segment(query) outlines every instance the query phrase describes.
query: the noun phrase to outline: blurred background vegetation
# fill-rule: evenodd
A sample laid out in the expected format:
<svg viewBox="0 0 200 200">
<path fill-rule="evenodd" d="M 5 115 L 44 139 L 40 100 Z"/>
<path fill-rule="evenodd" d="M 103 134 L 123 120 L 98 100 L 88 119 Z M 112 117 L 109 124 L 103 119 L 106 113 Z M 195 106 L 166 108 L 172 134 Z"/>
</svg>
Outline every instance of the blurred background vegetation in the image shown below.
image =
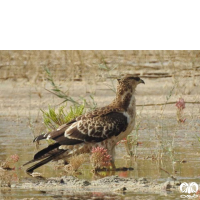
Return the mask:
<svg viewBox="0 0 200 200">
<path fill-rule="evenodd" d="M 101 73 L 101 78 L 99 71 L 105 71 L 115 68 L 114 72 L 117 74 L 126 73 L 132 73 L 139 74 L 143 76 L 160 77 L 158 76 L 166 77 L 176 75 L 192 75 L 187 72 L 196 71 L 200 68 L 200 51 L 147 51 L 149 50 L 141 51 L 80 51 L 75 51 L 0 51 L 0 80 L 13 79 L 11 80 L 23 79 L 34 82 L 41 81 L 45 78 L 45 73 L 44 68 L 47 67 L 54 75 L 55 80 L 66 81 L 72 80 L 79 81 L 83 79 L 102 78 L 108 73 Z"/>
</svg>

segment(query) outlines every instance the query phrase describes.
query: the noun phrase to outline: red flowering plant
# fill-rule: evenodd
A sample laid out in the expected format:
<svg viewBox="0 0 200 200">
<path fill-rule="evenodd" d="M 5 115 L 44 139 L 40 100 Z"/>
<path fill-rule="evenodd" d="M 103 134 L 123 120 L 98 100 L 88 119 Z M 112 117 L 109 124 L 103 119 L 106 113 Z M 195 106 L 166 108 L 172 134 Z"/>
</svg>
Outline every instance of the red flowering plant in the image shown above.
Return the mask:
<svg viewBox="0 0 200 200">
<path fill-rule="evenodd" d="M 180 99 L 176 102 L 175 106 L 177 107 L 177 121 L 181 123 L 184 123 L 186 119 L 184 118 L 183 117 L 183 109 L 185 109 L 185 102 L 183 98 L 178 98 Z"/>
<path fill-rule="evenodd" d="M 111 157 L 112 156 L 108 154 L 107 149 L 106 149 L 102 147 L 94 147 L 96 148 L 92 148 L 90 159 L 91 162 L 94 169 L 100 169 L 101 167 L 105 167 L 110 166 Z"/>
<path fill-rule="evenodd" d="M 14 170 L 15 169 L 14 164 L 18 162 L 19 158 L 20 157 L 16 154 L 9 156 L 5 161 L 1 161 L 0 163 L 0 167 L 7 170 Z"/>
</svg>

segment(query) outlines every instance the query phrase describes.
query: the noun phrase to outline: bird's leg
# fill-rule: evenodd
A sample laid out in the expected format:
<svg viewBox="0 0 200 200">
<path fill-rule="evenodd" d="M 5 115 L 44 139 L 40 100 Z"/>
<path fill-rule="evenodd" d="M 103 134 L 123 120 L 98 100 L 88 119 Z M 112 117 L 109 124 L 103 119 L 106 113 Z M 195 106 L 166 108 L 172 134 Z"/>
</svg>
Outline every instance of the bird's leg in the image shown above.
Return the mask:
<svg viewBox="0 0 200 200">
<path fill-rule="evenodd" d="M 115 147 L 113 147 L 110 152 L 111 158 L 111 160 L 110 161 L 112 170 L 115 171 L 116 170 L 115 161 L 114 163 L 115 157 Z"/>
<path fill-rule="evenodd" d="M 112 169 L 112 170 L 116 170 L 116 168 L 115 164 L 113 160 L 110 161 Z"/>
</svg>

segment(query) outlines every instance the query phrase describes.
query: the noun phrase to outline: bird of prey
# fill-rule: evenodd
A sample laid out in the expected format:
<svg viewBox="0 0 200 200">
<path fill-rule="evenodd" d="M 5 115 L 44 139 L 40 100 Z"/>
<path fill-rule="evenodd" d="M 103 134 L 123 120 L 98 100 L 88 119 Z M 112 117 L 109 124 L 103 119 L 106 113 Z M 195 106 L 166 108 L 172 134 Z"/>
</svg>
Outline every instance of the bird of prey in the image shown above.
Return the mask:
<svg viewBox="0 0 200 200">
<path fill-rule="evenodd" d="M 144 83 L 144 81 L 138 77 L 131 75 L 126 75 L 119 79 L 118 78 L 118 83 L 116 95 L 115 99 L 108 105 L 104 107 L 98 108 L 92 111 L 82 115 L 74 119 L 68 123 L 61 126 L 56 130 L 37 136 L 34 140 L 34 142 L 45 139 L 50 139 L 55 141 L 55 143 L 50 145 L 46 148 L 43 149 L 34 155 L 34 158 L 30 161 L 24 164 L 25 165 L 34 162 L 39 161 L 34 165 L 25 170 L 30 174 L 37 168 L 47 163 L 52 160 L 68 159 L 73 155 L 77 155 L 85 153 L 91 153 L 92 148 L 97 146 L 106 148 L 112 159 L 111 162 L 112 167 L 115 168 L 114 162 L 115 156 L 115 146 L 117 142 L 118 142 L 132 132 L 135 123 L 136 109 L 136 101 L 134 96 L 136 87 L 139 83 Z"/>
</svg>

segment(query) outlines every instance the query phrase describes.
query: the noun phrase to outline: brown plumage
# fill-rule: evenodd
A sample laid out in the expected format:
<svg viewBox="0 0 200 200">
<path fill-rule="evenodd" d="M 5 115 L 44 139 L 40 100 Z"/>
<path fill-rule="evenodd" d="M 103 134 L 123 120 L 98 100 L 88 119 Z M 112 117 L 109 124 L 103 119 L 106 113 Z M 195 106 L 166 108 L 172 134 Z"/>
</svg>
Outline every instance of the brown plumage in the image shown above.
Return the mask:
<svg viewBox="0 0 200 200">
<path fill-rule="evenodd" d="M 83 153 L 90 153 L 93 146 L 94 147 L 100 146 L 107 149 L 109 154 L 112 156 L 112 165 L 114 166 L 115 153 L 114 148 L 116 143 L 128 135 L 134 129 L 136 111 L 135 106 L 135 99 L 134 95 L 136 86 L 140 83 L 144 83 L 144 81 L 138 77 L 136 77 L 129 75 L 127 75 L 122 78 L 118 80 L 118 84 L 116 96 L 112 103 L 107 106 L 100 108 L 98 108 L 93 111 L 80 116 L 74 119 L 70 122 L 61 126 L 57 130 L 44 134 L 40 135 L 34 139 L 34 142 L 44 139 L 51 139 L 55 141 L 55 143 L 42 150 L 35 154 L 34 159 L 24 164 L 25 165 L 37 161 L 41 161 L 26 170 L 29 173 L 31 173 L 37 168 L 52 160 L 56 160 L 64 158 L 67 159 L 72 155 L 76 154 L 77 155 Z"/>
</svg>

